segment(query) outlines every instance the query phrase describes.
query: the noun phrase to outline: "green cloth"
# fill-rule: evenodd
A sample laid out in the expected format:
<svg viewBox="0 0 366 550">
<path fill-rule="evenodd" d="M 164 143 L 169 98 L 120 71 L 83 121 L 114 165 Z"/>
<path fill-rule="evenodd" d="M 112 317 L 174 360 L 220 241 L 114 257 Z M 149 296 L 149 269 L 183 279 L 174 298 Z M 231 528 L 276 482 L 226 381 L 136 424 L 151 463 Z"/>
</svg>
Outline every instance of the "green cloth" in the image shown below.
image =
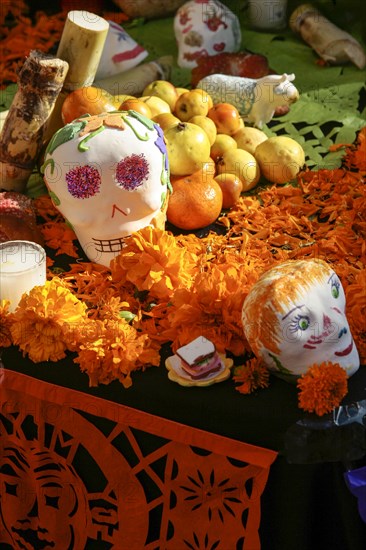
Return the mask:
<svg viewBox="0 0 366 550">
<path fill-rule="evenodd" d="M 224 2 L 240 19 L 242 30 L 242 42 L 241 49 L 265 55 L 272 70 L 278 73 L 294 73 L 296 77 L 294 83 L 300 92 L 300 100 L 292 106 L 288 114 L 272 120 L 263 130 L 269 135 L 287 134 L 299 142 L 305 150 L 307 166 L 313 169 L 325 168 L 332 169 L 340 166 L 344 151 L 329 152 L 330 144 L 353 143 L 359 130 L 366 125 L 366 99 L 360 111 L 358 107 L 364 93 L 366 98 L 366 72 L 351 64 L 343 66 L 322 66 L 316 62 L 320 59 L 315 52 L 288 28 L 276 33 L 252 31 L 248 22 L 247 3 L 228 0 Z M 146 21 L 140 20 L 126 29 L 132 37 L 148 50 L 150 60 L 170 52 L 175 60 L 172 72 L 172 81 L 177 86 L 188 87 L 190 83 L 190 70 L 179 68 L 176 63 L 177 49 L 173 28 L 173 18 Z M 365 47 L 366 39 L 365 19 L 359 16 L 364 12 L 360 0 L 334 3 L 327 1 L 313 3 L 329 20 L 352 35 Z M 287 11 L 289 17 L 297 5 L 303 2 L 289 1 Z"/>
<path fill-rule="evenodd" d="M 241 49 L 265 55 L 268 59 L 270 68 L 278 73 L 294 73 L 296 78 L 294 82 L 300 93 L 300 100 L 291 106 L 290 111 L 287 115 L 273 119 L 264 129 L 268 136 L 286 134 L 299 142 L 305 150 L 307 166 L 312 169 L 332 169 L 341 166 L 344 149 L 329 153 L 329 146 L 333 144 L 353 143 L 356 139 L 357 133 L 366 123 L 366 72 L 350 64 L 342 66 L 323 66 L 318 63 L 319 58 L 315 52 L 287 27 L 284 31 L 275 33 L 265 32 L 256 32 L 250 29 L 248 18 L 246 1 L 240 2 L 227 0 L 223 2 L 239 17 L 242 29 L 242 40 Z M 190 87 L 191 70 L 179 68 L 177 64 L 177 47 L 173 27 L 173 16 L 161 19 L 151 20 L 138 19 L 125 24 L 125 29 L 136 41 L 147 49 L 149 56 L 144 61 L 155 59 L 163 55 L 173 55 L 172 81 L 176 86 Z M 324 0 L 312 3 L 332 22 L 358 39 L 365 50 L 366 38 L 365 18 L 361 16 L 363 12 L 361 0 L 335 1 Z M 8 109 L 17 86 L 12 84 L 5 90 L 0 91 L 0 110 Z M 35 196 L 44 191 L 42 180 L 37 172 L 31 178 L 28 186 L 30 195 Z M 289 17 L 295 7 L 301 3 L 289 0 L 287 11 Z"/>
</svg>

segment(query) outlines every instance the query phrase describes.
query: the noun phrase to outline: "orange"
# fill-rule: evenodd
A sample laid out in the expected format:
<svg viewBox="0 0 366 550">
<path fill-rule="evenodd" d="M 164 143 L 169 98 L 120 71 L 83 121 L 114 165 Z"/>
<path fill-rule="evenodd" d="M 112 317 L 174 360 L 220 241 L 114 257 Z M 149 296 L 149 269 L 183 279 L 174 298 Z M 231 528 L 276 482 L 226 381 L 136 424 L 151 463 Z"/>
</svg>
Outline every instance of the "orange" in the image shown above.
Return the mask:
<svg viewBox="0 0 366 550">
<path fill-rule="evenodd" d="M 118 100 L 113 96 L 103 89 L 91 86 L 75 89 L 65 99 L 61 108 L 61 114 L 64 125 L 86 114 L 93 115 L 97 115 L 106 112 L 118 110 L 119 104 Z"/>
<path fill-rule="evenodd" d="M 223 204 L 223 193 L 218 183 L 214 180 L 212 175 L 201 169 L 188 176 L 171 176 L 171 182 L 173 191 L 169 198 L 167 213 L 167 220 L 175 226 L 181 229 L 190 230 L 194 230 L 202 228 L 214 223 L 220 214 Z"/>
<path fill-rule="evenodd" d="M 129 98 L 124 101 L 123 101 L 119 107 L 119 110 L 124 111 L 134 110 L 135 111 L 143 115 L 148 118 L 151 118 L 151 110 L 149 106 L 144 102 L 137 98 Z"/>
</svg>

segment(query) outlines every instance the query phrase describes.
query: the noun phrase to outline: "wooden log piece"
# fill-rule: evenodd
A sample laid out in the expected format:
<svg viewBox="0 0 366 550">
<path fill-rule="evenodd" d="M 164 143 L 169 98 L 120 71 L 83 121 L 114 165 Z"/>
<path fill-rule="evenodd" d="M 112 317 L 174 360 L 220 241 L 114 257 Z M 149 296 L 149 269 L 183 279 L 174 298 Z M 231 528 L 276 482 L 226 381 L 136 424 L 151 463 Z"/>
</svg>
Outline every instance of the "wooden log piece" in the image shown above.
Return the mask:
<svg viewBox="0 0 366 550">
<path fill-rule="evenodd" d="M 48 141 L 57 130 L 63 126 L 63 122 L 61 116 L 61 110 L 63 102 L 67 95 L 72 91 L 92 84 L 101 58 L 109 27 L 109 23 L 103 18 L 93 13 L 82 10 L 72 10 L 67 15 L 64 27 L 57 51 L 57 57 L 65 61 L 69 64 L 69 70 L 62 90 L 56 103 L 47 132 L 46 140 Z"/>
<path fill-rule="evenodd" d="M 57 58 L 45 54 L 36 50 L 32 50 L 26 59 L 18 75 L 18 88 L 4 122 L 0 137 L 0 188 L 4 190 L 24 192 L 29 177 L 33 169 L 39 153 L 42 147 L 50 115 L 61 90 L 68 70 L 68 63 Z"/>
<path fill-rule="evenodd" d="M 104 79 L 99 80 L 94 82 L 93 86 L 101 88 L 113 95 L 117 95 L 128 94 L 136 97 L 140 95 L 146 86 L 155 80 L 169 80 L 173 63 L 173 56 L 164 56 L 155 60 L 141 64 L 136 67 Z"/>
<path fill-rule="evenodd" d="M 360 43 L 351 35 L 335 25 L 320 13 L 315 7 L 310 4 L 304 4 L 297 7 L 290 17 L 290 28 L 296 33 L 325 61 L 330 64 L 336 65 L 350 62 L 360 69 L 364 68 L 366 64 L 366 54 Z"/>
<path fill-rule="evenodd" d="M 64 83 L 64 90 L 69 92 L 82 87 L 89 86 L 93 83 L 103 50 L 109 27 L 109 22 L 97 15 L 87 11 L 73 10 L 68 13 L 56 56 L 68 62 L 69 66 L 69 71 Z"/>
</svg>

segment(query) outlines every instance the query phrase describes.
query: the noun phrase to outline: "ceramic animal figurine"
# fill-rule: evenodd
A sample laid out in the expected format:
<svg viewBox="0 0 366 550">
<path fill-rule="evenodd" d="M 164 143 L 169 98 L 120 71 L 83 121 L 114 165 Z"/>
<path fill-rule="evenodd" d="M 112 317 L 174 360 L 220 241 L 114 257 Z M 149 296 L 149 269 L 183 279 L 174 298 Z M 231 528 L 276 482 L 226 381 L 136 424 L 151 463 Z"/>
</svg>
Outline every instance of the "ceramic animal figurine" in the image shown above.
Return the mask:
<svg viewBox="0 0 366 550">
<path fill-rule="evenodd" d="M 218 74 L 209 75 L 200 80 L 196 87 L 201 88 L 208 92 L 215 103 L 223 102 L 230 103 L 236 107 L 245 121 L 259 128 L 271 120 L 277 107 L 294 103 L 299 99 L 299 92 L 292 82 L 296 79 L 294 74 L 285 74 L 280 75 L 269 75 L 256 79 Z"/>
<path fill-rule="evenodd" d="M 339 364 L 350 376 L 358 370 L 360 362 L 358 354 L 345 313 L 345 294 L 341 283 L 336 273 L 326 262 L 317 259 L 291 260 L 275 266 L 264 273 L 254 285 L 244 301 L 242 315 L 244 333 L 255 355 L 261 358 L 268 367 L 277 374 L 289 380 L 305 373 L 312 365 L 328 361 Z"/>
<path fill-rule="evenodd" d="M 187 2 L 177 10 L 174 20 L 174 30 L 178 48 L 178 57 L 177 62 L 180 67 L 192 68 L 196 66 L 198 58 L 218 54 L 224 52 L 235 52 L 239 50 L 241 42 L 241 31 L 238 17 L 226 6 L 217 0 L 192 0 Z"/>
<path fill-rule="evenodd" d="M 55 134 L 48 145 L 42 170 L 44 178 L 54 204 L 72 226 L 85 253 L 89 260 L 109 267 L 111 259 L 120 252 L 124 244 L 124 238 L 136 231 L 149 225 L 165 228 L 165 213 L 168 199 L 169 167 L 165 142 L 161 128 L 151 120 L 134 111 L 117 111 L 94 116 L 86 115 L 66 125 Z"/>
</svg>

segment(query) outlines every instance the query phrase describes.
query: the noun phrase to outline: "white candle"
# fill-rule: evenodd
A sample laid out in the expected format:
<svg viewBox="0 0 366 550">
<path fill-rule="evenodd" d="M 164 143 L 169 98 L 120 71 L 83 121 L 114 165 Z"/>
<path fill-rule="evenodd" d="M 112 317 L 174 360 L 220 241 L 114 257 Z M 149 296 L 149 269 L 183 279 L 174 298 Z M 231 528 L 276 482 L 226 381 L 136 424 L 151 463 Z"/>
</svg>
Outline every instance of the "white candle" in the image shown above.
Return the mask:
<svg viewBox="0 0 366 550">
<path fill-rule="evenodd" d="M 14 240 L 16 241 L 8 241 L 0 244 L 0 299 L 10 300 L 10 311 L 15 310 L 23 294 L 28 292 L 34 287 L 40 285 L 44 285 L 46 281 L 46 254 L 43 248 L 38 244 L 28 241 Z"/>
</svg>

